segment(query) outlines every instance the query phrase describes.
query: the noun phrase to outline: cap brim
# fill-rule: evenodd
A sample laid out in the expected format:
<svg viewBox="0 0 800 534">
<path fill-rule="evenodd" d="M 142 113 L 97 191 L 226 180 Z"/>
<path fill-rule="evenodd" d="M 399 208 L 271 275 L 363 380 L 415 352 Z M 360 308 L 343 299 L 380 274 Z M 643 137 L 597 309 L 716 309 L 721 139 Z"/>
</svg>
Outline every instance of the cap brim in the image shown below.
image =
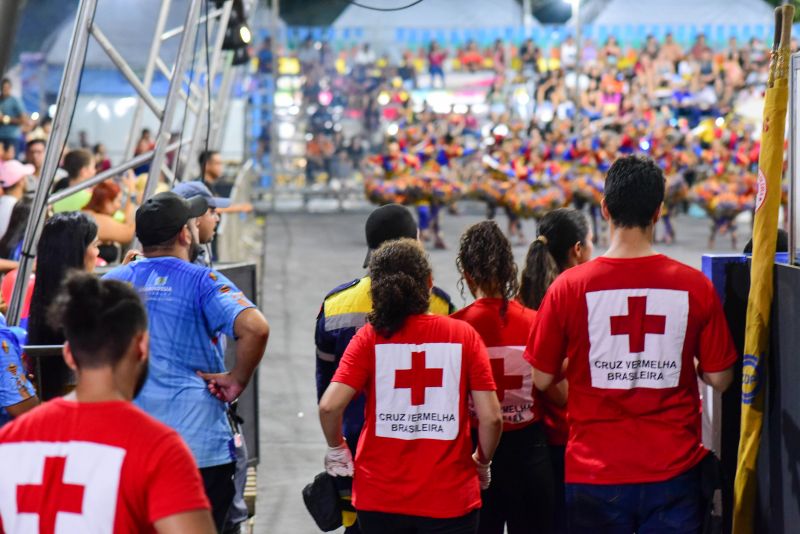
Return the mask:
<svg viewBox="0 0 800 534">
<path fill-rule="evenodd" d="M 229 207 L 232 203 L 230 199 L 219 197 L 213 197 L 208 200 L 208 206 L 215 208 L 225 208 Z"/>
<path fill-rule="evenodd" d="M 364 258 L 363 268 L 367 268 L 368 267 L 371 256 L 372 249 L 368 249 L 367 252 L 365 259 Z"/>
<path fill-rule="evenodd" d="M 209 204 L 206 199 L 201 196 L 196 196 L 186 200 L 189 206 L 189 214 L 190 218 L 195 218 L 205 214 L 209 207 Z"/>
</svg>

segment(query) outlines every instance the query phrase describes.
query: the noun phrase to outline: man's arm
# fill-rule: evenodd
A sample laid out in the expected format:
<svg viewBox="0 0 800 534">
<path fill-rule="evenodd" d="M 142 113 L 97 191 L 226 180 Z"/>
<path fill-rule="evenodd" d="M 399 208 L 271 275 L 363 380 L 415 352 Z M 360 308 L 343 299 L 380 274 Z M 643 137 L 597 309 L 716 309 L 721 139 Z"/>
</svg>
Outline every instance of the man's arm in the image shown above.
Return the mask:
<svg viewBox="0 0 800 534">
<path fill-rule="evenodd" d="M 11 417 L 15 418 L 31 410 L 40 404 L 38 397 L 33 396 L 18 403 L 5 407 L 6 410 Z"/>
<path fill-rule="evenodd" d="M 715 390 L 719 392 L 724 392 L 732 384 L 734 376 L 733 375 L 733 368 L 729 368 L 720 372 L 706 372 L 702 374 L 701 378 L 703 382 L 710 386 Z"/>
<path fill-rule="evenodd" d="M 269 336 L 269 325 L 261 312 L 254 308 L 248 308 L 240 313 L 234 322 L 234 331 L 236 339 L 236 362 L 233 369 L 226 373 L 206 373 L 198 372 L 198 374 L 208 382 L 208 388 L 210 392 L 222 401 L 231 402 L 237 398 L 248 384 L 254 371 L 263 357 Z"/>
<path fill-rule="evenodd" d="M 342 420 L 344 411 L 357 392 L 354 388 L 339 382 L 332 382 L 326 390 L 319 403 L 319 413 L 320 423 L 327 443 L 329 447 L 337 447 L 341 445 L 344 439 L 342 433 Z"/>
<path fill-rule="evenodd" d="M 156 531 L 160 534 L 181 534 L 190 532 L 200 534 L 216 534 L 216 529 L 211 514 L 208 510 L 197 510 L 195 511 L 185 512 L 172 515 L 159 520 L 154 523 Z"/>
</svg>

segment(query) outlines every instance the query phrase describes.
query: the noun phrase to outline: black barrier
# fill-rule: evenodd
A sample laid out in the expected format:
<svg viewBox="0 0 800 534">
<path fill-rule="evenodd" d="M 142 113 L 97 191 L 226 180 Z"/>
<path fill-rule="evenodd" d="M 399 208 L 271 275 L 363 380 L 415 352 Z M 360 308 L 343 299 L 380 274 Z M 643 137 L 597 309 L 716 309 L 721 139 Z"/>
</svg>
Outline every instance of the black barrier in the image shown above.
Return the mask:
<svg viewBox="0 0 800 534">
<path fill-rule="evenodd" d="M 259 418 L 258 371 L 256 371 L 249 385 L 239 397 L 237 413 L 243 419 L 242 432 L 248 448 L 248 465 L 257 465 L 259 461 Z M 257 287 L 256 266 L 251 262 L 216 266 L 216 270 L 231 280 L 253 303 L 257 305 Z M 61 357 L 62 345 L 40 345 L 38 346 L 24 346 L 23 350 L 27 358 L 33 362 L 33 370 L 37 381 L 36 386 L 37 391 L 41 391 L 41 385 L 38 381 L 41 375 L 40 364 L 42 358 L 55 357 Z M 226 346 L 225 359 L 226 368 L 230 369 L 234 365 L 236 356 L 236 342 L 230 338 Z"/>
<path fill-rule="evenodd" d="M 259 403 L 258 386 L 259 382 L 257 370 L 248 386 L 239 398 L 238 407 L 238 414 L 244 421 L 243 426 L 243 434 L 247 445 L 250 465 L 257 465 L 259 461 Z M 256 267 L 254 263 L 238 263 L 225 265 L 217 265 L 216 270 L 231 280 L 254 304 L 258 305 L 257 298 L 258 297 Z M 235 342 L 229 339 L 225 355 L 226 368 L 231 369 L 235 362 L 236 352 Z"/>
</svg>

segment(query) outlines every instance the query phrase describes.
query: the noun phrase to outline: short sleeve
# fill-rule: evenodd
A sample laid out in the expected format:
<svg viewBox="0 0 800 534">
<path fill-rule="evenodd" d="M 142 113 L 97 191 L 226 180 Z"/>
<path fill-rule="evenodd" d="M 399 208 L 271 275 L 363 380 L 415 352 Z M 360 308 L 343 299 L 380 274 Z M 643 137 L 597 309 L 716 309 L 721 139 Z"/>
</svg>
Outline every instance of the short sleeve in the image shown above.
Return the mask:
<svg viewBox="0 0 800 534">
<path fill-rule="evenodd" d="M 27 378 L 21 360 L 21 350 L 16 341 L 8 339 L 4 336 L 0 336 L 0 408 L 6 408 L 27 400 L 35 395 L 34 387 Z"/>
<path fill-rule="evenodd" d="M 546 293 L 537 313 L 533 323 L 524 355 L 525 359 L 536 369 L 549 374 L 558 374 L 566 354 L 566 337 L 558 301 L 566 302 L 562 286 L 557 279 Z"/>
<path fill-rule="evenodd" d="M 721 372 L 731 367 L 735 362 L 738 356 L 733 342 L 728 324 L 719 298 L 710 282 L 708 282 L 708 298 L 711 305 L 708 319 L 700 333 L 696 356 L 699 362 L 698 372 Z"/>
<path fill-rule="evenodd" d="M 244 295 L 229 279 L 213 270 L 209 270 L 200 283 L 200 306 L 207 324 L 213 334 L 221 332 L 234 339 L 234 324 L 236 319 L 241 312 L 255 306 Z"/>
<path fill-rule="evenodd" d="M 198 468 L 188 448 L 175 432 L 170 432 L 162 441 L 162 445 L 150 457 L 147 471 L 148 475 L 147 508 L 148 520 L 152 523 L 170 516 L 191 511 L 210 509 Z"/>
<path fill-rule="evenodd" d="M 371 325 L 366 325 L 357 332 L 348 345 L 333 377 L 332 382 L 339 382 L 349 386 L 359 392 L 364 389 L 370 376 L 374 359 L 375 343 L 375 333 Z"/>
<path fill-rule="evenodd" d="M 496 391 L 496 385 L 493 378 L 488 352 L 482 340 L 474 328 L 466 323 L 464 323 L 469 332 L 469 338 L 465 346 L 469 356 L 468 381 L 467 387 L 468 391 Z"/>
</svg>

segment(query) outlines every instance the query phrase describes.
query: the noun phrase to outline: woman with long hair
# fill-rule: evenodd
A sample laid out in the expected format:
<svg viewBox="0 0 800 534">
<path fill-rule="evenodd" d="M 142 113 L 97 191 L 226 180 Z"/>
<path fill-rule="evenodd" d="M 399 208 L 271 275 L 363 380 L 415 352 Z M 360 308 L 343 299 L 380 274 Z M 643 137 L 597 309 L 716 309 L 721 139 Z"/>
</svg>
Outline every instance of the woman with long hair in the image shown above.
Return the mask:
<svg viewBox="0 0 800 534">
<path fill-rule="evenodd" d="M 56 215 L 46 221 L 37 247 L 36 266 L 36 281 L 31 300 L 28 327 L 28 340 L 31 345 L 59 345 L 64 343 L 64 333 L 52 328 L 47 319 L 47 310 L 57 295 L 62 282 L 70 271 L 77 270 L 93 273 L 98 255 L 97 226 L 89 216 L 80 212 L 69 212 Z M 62 395 L 70 375 L 69 369 L 61 358 L 42 358 L 41 363 L 40 390 L 39 397 L 46 400 Z"/>
<path fill-rule="evenodd" d="M 487 347 L 503 415 L 503 438 L 495 454 L 492 467 L 492 485 L 482 493 L 483 505 L 480 516 L 479 533 L 486 534 L 514 534 L 551 532 L 553 527 L 553 477 L 539 399 L 534 390 L 530 366 L 523 356 L 528 337 L 536 314 L 515 300 L 518 291 L 517 270 L 510 242 L 494 221 L 484 221 L 470 226 L 462 236 L 456 263 L 462 279 L 477 300 L 451 316 L 474 326 Z"/>
<path fill-rule="evenodd" d="M 370 258 L 371 294 L 373 305 L 368 324 L 359 330 L 346 349 L 334 377 L 319 403 L 321 425 L 329 447 L 325 457 L 326 472 L 334 476 L 353 476 L 353 504 L 358 512 L 359 527 L 366 534 L 448 532 L 456 534 L 476 532 L 481 501 L 480 489 L 489 486 L 491 461 L 501 434 L 502 418 L 486 348 L 473 328 L 460 320 L 427 314 L 432 284 L 430 264 L 418 241 L 403 239 L 384 243 Z M 356 451 L 355 465 L 341 431 L 343 411 L 357 393 L 363 391 L 366 397 L 365 423 Z M 472 446 L 468 400 L 471 394 L 478 423 L 478 446 Z"/>
<path fill-rule="evenodd" d="M 524 268 L 522 272 L 518 300 L 530 309 L 538 309 L 548 288 L 561 272 L 590 260 L 593 252 L 593 233 L 583 212 L 570 208 L 560 208 L 552 211 L 542 218 L 538 226 L 538 237 L 529 247 Z M 564 483 L 564 457 L 568 434 L 568 426 L 566 416 L 567 381 L 561 381 L 542 396 L 543 421 L 547 436 L 553 470 L 555 492 L 555 524 L 557 532 L 566 532 Z"/>
<path fill-rule="evenodd" d="M 16 203 L 12 210 L 7 230 L 0 240 L 0 258 L 18 261 L 21 255 L 21 246 L 27 226 L 31 211 L 32 201 L 28 199 L 23 199 Z"/>
</svg>

